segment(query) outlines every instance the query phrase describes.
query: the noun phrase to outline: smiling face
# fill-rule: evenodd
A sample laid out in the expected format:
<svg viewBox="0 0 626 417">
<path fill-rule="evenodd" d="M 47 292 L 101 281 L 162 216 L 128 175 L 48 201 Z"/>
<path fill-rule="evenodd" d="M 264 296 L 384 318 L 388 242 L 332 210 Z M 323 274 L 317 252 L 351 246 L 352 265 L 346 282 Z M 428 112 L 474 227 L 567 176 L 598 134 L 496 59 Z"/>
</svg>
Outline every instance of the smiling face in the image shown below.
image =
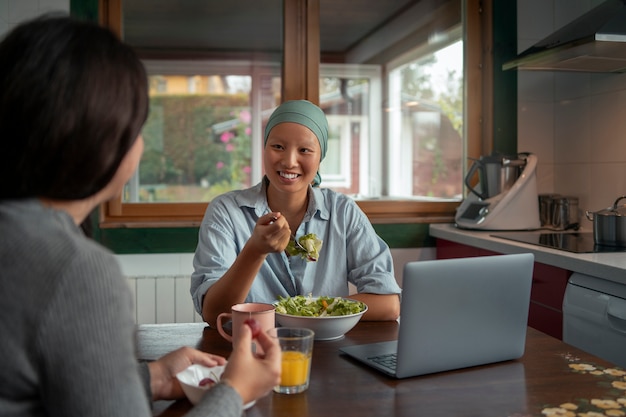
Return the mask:
<svg viewBox="0 0 626 417">
<path fill-rule="evenodd" d="M 266 174 L 270 182 L 270 186 L 279 191 L 293 193 L 302 192 L 306 193 L 320 166 L 321 150 L 318 139 L 310 129 L 298 123 L 285 122 L 277 125 L 270 131 L 264 150 L 264 163 Z"/>
</svg>

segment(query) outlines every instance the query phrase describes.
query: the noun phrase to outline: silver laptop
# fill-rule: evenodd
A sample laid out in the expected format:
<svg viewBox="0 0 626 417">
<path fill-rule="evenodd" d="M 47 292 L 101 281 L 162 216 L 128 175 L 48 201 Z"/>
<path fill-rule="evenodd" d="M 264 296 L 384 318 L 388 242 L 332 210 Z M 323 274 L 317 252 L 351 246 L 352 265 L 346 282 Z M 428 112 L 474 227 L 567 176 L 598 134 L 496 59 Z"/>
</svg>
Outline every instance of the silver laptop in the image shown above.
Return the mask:
<svg viewBox="0 0 626 417">
<path fill-rule="evenodd" d="M 405 265 L 403 273 L 403 289 L 398 340 L 394 341 L 341 347 L 340 351 L 393 377 L 403 378 L 516 359 L 524 354 L 534 257 L 531 253 L 411 262 Z"/>
</svg>

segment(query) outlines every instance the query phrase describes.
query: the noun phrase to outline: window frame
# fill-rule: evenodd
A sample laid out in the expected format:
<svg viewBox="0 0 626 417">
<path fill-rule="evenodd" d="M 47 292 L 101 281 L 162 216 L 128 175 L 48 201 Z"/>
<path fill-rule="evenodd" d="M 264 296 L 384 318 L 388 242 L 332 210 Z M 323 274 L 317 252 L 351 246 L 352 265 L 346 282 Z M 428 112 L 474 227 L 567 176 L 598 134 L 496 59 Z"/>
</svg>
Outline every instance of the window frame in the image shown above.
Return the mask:
<svg viewBox="0 0 626 417">
<path fill-rule="evenodd" d="M 333 139 L 332 133 L 335 126 L 339 129 L 338 144 L 339 168 L 339 172 L 335 173 L 324 172 L 324 182 L 327 187 L 349 187 L 351 180 L 351 175 L 350 168 L 352 161 L 350 150 L 351 150 L 350 135 L 351 127 L 353 120 L 362 116 L 355 116 L 345 117 L 334 115 L 327 115 L 329 130 L 328 147 Z"/>
<path fill-rule="evenodd" d="M 464 33 L 465 127 L 465 155 L 469 158 L 477 158 L 489 149 L 492 139 L 488 130 L 483 128 L 484 122 L 490 120 L 493 111 L 491 88 L 489 81 L 492 60 L 489 46 L 492 42 L 490 28 L 491 0 L 463 0 Z M 282 71 L 283 99 L 306 98 L 314 102 L 319 103 L 319 0 L 295 0 L 284 3 L 284 59 Z M 193 227 L 199 226 L 208 203 L 134 203 L 122 204 L 121 196 L 100 206 L 99 228 L 136 228 Z M 407 198 L 403 199 L 382 197 L 378 199 L 356 201 L 372 223 L 385 224 L 414 223 L 435 223 L 452 222 L 459 202 L 419 201 Z M 121 37 L 122 30 L 121 0 L 99 0 L 99 10 L 100 24 L 110 28 Z M 299 45 L 308 45 L 304 49 Z"/>
</svg>

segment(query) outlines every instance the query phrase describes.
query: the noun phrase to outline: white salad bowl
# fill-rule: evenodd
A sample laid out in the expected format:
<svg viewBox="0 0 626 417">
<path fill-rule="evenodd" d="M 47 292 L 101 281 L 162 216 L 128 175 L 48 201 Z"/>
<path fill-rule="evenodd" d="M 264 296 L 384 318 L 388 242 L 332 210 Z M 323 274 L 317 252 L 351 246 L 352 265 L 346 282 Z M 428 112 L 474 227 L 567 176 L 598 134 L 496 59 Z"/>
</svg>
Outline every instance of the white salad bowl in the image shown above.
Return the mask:
<svg viewBox="0 0 626 417">
<path fill-rule="evenodd" d="M 281 327 L 295 327 L 306 328 L 314 330 L 314 340 L 332 340 L 341 338 L 356 325 L 363 315 L 367 310 L 367 304 L 360 313 L 337 316 L 327 316 L 317 317 L 293 315 L 281 313 L 277 311 L 275 312 L 276 320 Z"/>
</svg>

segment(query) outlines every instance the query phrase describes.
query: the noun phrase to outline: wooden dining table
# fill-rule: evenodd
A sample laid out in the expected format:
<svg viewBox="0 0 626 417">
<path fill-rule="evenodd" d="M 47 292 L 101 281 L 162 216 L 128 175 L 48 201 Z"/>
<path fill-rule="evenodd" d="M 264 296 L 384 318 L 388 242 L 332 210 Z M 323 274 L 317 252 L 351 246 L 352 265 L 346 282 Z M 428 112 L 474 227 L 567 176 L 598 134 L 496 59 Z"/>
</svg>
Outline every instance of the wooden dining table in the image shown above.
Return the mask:
<svg viewBox="0 0 626 417">
<path fill-rule="evenodd" d="M 271 393 L 245 412 L 245 416 L 352 417 L 376 416 L 395 417 L 438 416 L 577 416 L 581 413 L 600 412 L 582 416 L 625 415 L 626 411 L 626 372 L 612 364 L 529 327 L 527 333 L 525 353 L 520 359 L 446 372 L 403 379 L 389 377 L 357 362 L 339 352 L 341 346 L 397 339 L 398 322 L 361 322 L 341 339 L 330 341 L 316 341 L 314 345 L 309 389 L 303 393 L 291 395 Z M 189 346 L 228 357 L 233 347 L 214 330 L 202 323 L 141 325 L 138 329 L 138 355 L 140 359 L 153 360 L 181 346 Z M 153 406 L 154 416 L 181 416 L 193 406 L 185 399 L 175 401 L 156 401 Z M 458 340 L 458 349 L 463 351 L 463 340 Z"/>
</svg>

